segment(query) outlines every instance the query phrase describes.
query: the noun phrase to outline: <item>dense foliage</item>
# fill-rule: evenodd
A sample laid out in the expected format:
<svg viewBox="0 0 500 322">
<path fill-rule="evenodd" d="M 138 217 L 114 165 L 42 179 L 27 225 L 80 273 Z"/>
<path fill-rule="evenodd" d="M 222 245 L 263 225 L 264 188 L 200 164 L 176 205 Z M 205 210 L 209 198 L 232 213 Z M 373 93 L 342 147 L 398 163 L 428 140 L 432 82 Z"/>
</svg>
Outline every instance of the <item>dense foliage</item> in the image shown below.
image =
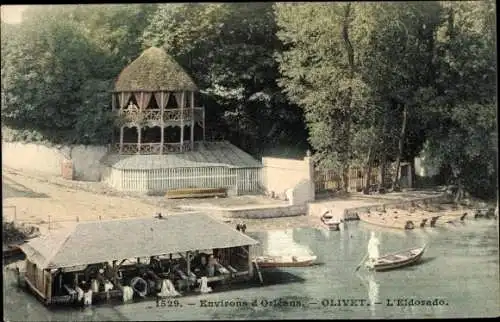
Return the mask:
<svg viewBox="0 0 500 322">
<path fill-rule="evenodd" d="M 279 73 L 274 54 L 282 48 L 276 34 L 277 27 L 274 18 L 272 3 L 251 3 L 237 4 L 233 3 L 205 4 L 169 4 L 160 6 L 144 34 L 143 40 L 146 46 L 162 46 L 183 65 L 206 95 L 205 103 L 207 110 L 208 132 L 218 132 L 248 151 L 257 155 L 276 146 L 285 146 L 297 149 L 303 154 L 307 148 L 305 140 L 307 133 L 304 126 L 300 109 L 287 101 L 276 83 Z"/>
<path fill-rule="evenodd" d="M 446 165 L 450 170 L 448 178 L 473 193 L 484 196 L 497 194 L 496 174 L 497 134 L 495 108 L 496 101 L 495 16 L 495 7 L 492 1 L 475 2 L 437 2 L 391 3 L 275 4 L 276 18 L 280 29 L 278 33 L 286 48 L 280 55 L 281 85 L 290 100 L 303 107 L 309 131 L 309 139 L 319 163 L 342 170 L 354 163 L 365 164 L 368 168 L 375 163 L 384 163 L 388 160 L 413 160 L 425 146 L 424 153 L 435 160 L 438 165 Z"/>
<path fill-rule="evenodd" d="M 48 6 L 34 6 L 26 11 L 21 25 L 1 25 L 2 119 L 2 135 L 15 133 L 20 140 L 46 140 L 57 143 L 103 144 L 111 139 L 110 91 L 119 72 L 148 46 L 163 46 L 190 73 L 204 94 L 209 135 L 222 136 L 257 156 L 287 149 L 301 156 L 310 145 L 319 167 L 338 169 L 346 175 L 350 165 L 371 167 L 393 161 L 410 161 L 421 153 L 449 172 L 448 179 L 468 191 L 481 196 L 496 194 L 497 187 L 496 66 L 496 33 L 495 2 L 489 0 L 456 2 L 290 3 L 216 3 Z M 397 188 L 397 174 L 392 183 Z"/>
<path fill-rule="evenodd" d="M 20 25 L 8 26 L 2 36 L 2 111 L 3 135 L 11 134 L 12 139 L 35 140 L 44 140 L 54 143 L 104 144 L 111 139 L 112 123 L 109 105 L 113 81 L 123 66 L 136 56 L 142 47 L 135 44 L 142 31 L 137 29 L 145 19 L 140 13 L 146 14 L 150 7 L 132 6 L 33 6 L 25 11 L 23 21 Z"/>
</svg>

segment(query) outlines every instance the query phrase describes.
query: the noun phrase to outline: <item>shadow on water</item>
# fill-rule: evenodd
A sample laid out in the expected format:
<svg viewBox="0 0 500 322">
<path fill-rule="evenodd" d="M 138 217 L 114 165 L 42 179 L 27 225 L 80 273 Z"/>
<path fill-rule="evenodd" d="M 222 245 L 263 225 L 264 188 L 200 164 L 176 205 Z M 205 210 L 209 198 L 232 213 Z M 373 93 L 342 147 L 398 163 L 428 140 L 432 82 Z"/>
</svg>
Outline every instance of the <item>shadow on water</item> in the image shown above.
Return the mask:
<svg viewBox="0 0 500 322">
<path fill-rule="evenodd" d="M 44 193 L 38 193 L 19 183 L 9 178 L 2 178 L 2 199 L 21 197 L 34 198 L 49 198 L 50 196 Z"/>
<path fill-rule="evenodd" d="M 249 290 L 259 291 L 277 285 L 288 285 L 298 283 L 305 283 L 306 279 L 289 272 L 274 268 L 272 269 L 265 269 L 262 271 L 263 283 L 261 284 L 257 277 L 249 281 L 244 282 L 221 284 L 216 283 L 211 285 L 213 291 L 206 295 L 219 294 L 228 294 L 228 292 L 235 292 Z M 114 311 L 115 318 L 119 316 L 123 318 L 122 322 L 128 319 L 120 312 L 120 308 L 135 303 L 143 303 L 147 305 L 146 308 L 153 308 L 157 306 L 155 297 L 139 298 L 134 295 L 134 299 L 130 302 L 125 303 L 119 299 L 111 299 L 107 302 L 100 302 L 90 307 L 83 308 L 82 305 L 73 303 L 64 305 L 60 304 L 56 306 L 44 306 L 40 303 L 38 303 L 40 307 L 44 307 L 46 310 L 55 314 L 70 314 L 82 312 L 84 315 L 89 314 L 97 309 L 102 309 L 106 308 Z M 4 269 L 4 282 L 6 286 L 18 293 L 22 293 L 27 297 L 36 301 L 33 293 L 25 287 L 19 287 L 14 270 L 14 269 Z M 193 292 L 178 298 L 181 301 L 187 301 L 197 298 L 201 294 Z M 4 261 L 4 265 L 15 262 L 15 258 L 9 258 L 8 263 Z M 24 258 L 20 257 L 17 261 Z"/>
<path fill-rule="evenodd" d="M 263 276 L 263 282 L 264 280 L 263 287 L 267 286 L 287 284 L 296 283 L 304 283 L 306 280 L 303 278 L 289 272 L 283 271 L 279 269 L 267 269 L 262 272 Z M 257 283 L 253 286 L 258 285 Z"/>
</svg>

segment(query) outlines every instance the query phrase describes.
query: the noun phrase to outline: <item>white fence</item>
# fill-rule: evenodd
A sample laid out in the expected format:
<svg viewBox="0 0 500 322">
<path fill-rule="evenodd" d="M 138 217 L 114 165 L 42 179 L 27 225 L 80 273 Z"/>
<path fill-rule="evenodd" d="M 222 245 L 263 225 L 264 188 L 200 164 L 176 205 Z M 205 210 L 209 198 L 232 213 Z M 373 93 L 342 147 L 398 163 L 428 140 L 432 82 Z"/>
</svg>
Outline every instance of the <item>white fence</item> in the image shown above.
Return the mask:
<svg viewBox="0 0 500 322">
<path fill-rule="evenodd" d="M 121 191 L 138 192 L 164 192 L 171 189 L 188 188 L 223 188 L 236 189 L 237 194 L 252 192 L 258 192 L 261 188 L 261 168 L 238 168 L 216 167 L 182 168 L 153 169 L 135 170 L 125 170 L 107 167 L 103 173 L 103 179 L 107 184 L 116 189 Z"/>
</svg>

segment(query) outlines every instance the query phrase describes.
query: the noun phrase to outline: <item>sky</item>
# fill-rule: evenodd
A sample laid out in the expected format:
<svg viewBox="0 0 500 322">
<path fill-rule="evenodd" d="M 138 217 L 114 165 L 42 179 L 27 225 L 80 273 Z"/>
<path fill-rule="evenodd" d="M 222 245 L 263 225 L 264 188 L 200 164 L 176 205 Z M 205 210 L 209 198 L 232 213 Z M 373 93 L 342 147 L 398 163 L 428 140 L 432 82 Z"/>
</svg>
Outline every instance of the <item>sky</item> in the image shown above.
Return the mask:
<svg viewBox="0 0 500 322">
<path fill-rule="evenodd" d="M 2 5 L 1 8 L 1 17 L 2 21 L 13 24 L 16 24 L 21 22 L 22 14 L 22 12 L 29 6 L 25 5 Z"/>
</svg>

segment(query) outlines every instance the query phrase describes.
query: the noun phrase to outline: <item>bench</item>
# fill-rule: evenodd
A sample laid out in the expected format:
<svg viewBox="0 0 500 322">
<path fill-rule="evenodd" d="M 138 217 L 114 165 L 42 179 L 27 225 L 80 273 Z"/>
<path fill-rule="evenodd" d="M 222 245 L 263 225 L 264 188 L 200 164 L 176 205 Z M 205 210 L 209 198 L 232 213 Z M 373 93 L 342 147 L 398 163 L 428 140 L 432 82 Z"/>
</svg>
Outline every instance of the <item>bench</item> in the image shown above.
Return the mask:
<svg viewBox="0 0 500 322">
<path fill-rule="evenodd" d="M 174 189 L 167 191 L 165 196 L 167 199 L 190 198 L 195 198 L 218 197 L 227 197 L 227 188 L 191 188 L 189 189 Z"/>
</svg>

